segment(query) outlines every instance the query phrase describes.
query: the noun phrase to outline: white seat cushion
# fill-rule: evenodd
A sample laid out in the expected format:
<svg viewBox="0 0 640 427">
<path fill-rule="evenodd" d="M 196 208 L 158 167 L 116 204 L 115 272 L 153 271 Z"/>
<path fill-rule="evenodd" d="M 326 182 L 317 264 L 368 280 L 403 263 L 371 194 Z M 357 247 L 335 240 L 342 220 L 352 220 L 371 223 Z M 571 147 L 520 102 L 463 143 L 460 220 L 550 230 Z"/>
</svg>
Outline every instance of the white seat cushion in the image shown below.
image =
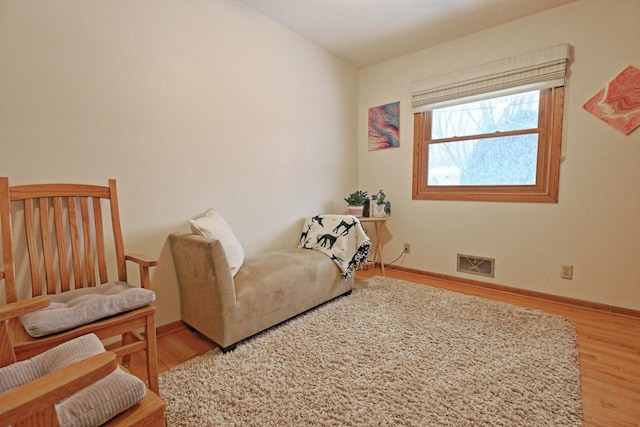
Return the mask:
<svg viewBox="0 0 640 427">
<path fill-rule="evenodd" d="M 60 426 L 97 426 L 107 421 L 135 404 L 144 398 L 146 394 L 145 384 L 139 379 L 123 371 L 118 367 L 115 371 L 66 399 L 56 404 L 56 411 Z M 22 361 L 0 368 L 0 393 L 27 383 L 62 368 L 94 355 L 105 351 L 101 341 L 93 334 L 88 334 L 61 344 L 28 360 Z"/>
<path fill-rule="evenodd" d="M 49 296 L 51 304 L 46 308 L 20 316 L 22 323 L 27 332 L 33 337 L 40 337 L 74 328 L 104 318 L 125 312 L 148 305 L 155 300 L 155 294 L 151 290 L 135 287 L 124 282 L 111 282 L 97 286 L 78 289 Z"/>
</svg>

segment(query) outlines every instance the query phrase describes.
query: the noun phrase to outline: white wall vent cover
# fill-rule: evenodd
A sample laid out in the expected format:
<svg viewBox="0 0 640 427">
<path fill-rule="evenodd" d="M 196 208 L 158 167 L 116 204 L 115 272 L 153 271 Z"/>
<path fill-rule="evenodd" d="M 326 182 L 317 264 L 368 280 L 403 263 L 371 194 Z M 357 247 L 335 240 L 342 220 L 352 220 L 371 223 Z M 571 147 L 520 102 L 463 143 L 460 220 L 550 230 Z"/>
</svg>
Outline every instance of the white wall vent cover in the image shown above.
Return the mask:
<svg viewBox="0 0 640 427">
<path fill-rule="evenodd" d="M 495 273 L 495 259 L 461 254 L 457 254 L 457 266 L 456 270 L 459 272 L 474 274 L 490 277 L 494 277 Z"/>
</svg>

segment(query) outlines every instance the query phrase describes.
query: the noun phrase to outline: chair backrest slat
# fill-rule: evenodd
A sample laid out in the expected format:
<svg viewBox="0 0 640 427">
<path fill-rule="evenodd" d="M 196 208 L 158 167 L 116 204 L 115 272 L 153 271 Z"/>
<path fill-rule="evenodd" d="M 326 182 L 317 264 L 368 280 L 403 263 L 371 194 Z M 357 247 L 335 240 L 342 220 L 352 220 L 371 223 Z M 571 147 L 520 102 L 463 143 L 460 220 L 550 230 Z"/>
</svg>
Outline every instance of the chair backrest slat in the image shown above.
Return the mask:
<svg viewBox="0 0 640 427">
<path fill-rule="evenodd" d="M 101 205 L 99 198 L 93 198 L 93 209 L 95 225 L 95 230 L 97 253 L 98 269 L 101 283 L 108 281 L 107 274 L 106 259 L 104 238 L 104 234 Z"/>
<path fill-rule="evenodd" d="M 0 220 L 2 243 L 3 263 L 0 269 L 5 271 L 5 292 L 8 302 L 13 302 L 27 294 L 22 290 L 29 287 L 29 297 L 66 291 L 109 281 L 108 274 L 107 254 L 115 252 L 115 265 L 119 280 L 126 281 L 126 268 L 119 215 L 115 180 L 109 180 L 108 186 L 73 184 L 45 184 L 10 186 L 7 178 L 0 177 Z M 105 239 L 105 227 L 112 227 L 113 241 Z M 107 211 L 110 221 L 108 226 L 104 216 Z M 19 223 L 24 215 L 24 229 Z M 109 202 L 110 209 L 102 205 Z M 15 251 L 24 251 L 29 254 L 19 253 Z M 106 244 L 112 247 L 107 251 Z"/>
<path fill-rule="evenodd" d="M 34 204 L 33 199 L 26 199 L 24 202 L 24 219 L 27 247 L 31 275 L 32 289 L 32 296 L 37 296 L 42 295 L 42 280 L 39 267 L 39 259 L 37 247 L 37 233 L 35 225 L 34 212 Z"/>
<path fill-rule="evenodd" d="M 45 275 L 47 286 L 47 293 L 51 294 L 55 293 L 56 281 L 54 273 L 53 257 L 53 253 L 51 245 L 51 238 L 49 224 L 49 206 L 48 199 L 44 198 L 39 198 L 38 200 L 40 221 L 40 229 L 42 246 L 42 250 L 44 261 Z"/>
<path fill-rule="evenodd" d="M 57 247 L 58 265 L 61 291 L 70 291 L 70 281 L 67 259 L 67 253 L 65 245 L 65 235 L 63 217 L 63 202 L 62 197 L 53 197 L 54 217 L 54 223 Z"/>
<path fill-rule="evenodd" d="M 68 197 L 67 201 L 69 220 L 69 227 L 71 246 L 75 289 L 83 287 L 83 274 L 81 262 L 81 252 L 79 240 L 79 235 L 77 221 L 77 215 L 75 197 Z"/>
<path fill-rule="evenodd" d="M 83 234 L 84 246 L 85 270 L 86 274 L 87 284 L 92 287 L 96 285 L 93 251 L 91 224 L 89 213 L 88 201 L 86 197 L 81 197 L 80 199 Z"/>
</svg>

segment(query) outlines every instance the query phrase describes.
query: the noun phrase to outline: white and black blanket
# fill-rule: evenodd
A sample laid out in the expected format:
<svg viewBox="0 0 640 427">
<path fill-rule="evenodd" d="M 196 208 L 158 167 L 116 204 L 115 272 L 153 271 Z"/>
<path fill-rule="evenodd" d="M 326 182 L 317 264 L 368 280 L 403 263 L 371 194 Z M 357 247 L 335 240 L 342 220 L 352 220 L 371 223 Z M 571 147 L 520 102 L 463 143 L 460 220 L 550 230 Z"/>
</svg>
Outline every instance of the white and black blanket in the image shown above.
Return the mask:
<svg viewBox="0 0 640 427">
<path fill-rule="evenodd" d="M 358 265 L 366 262 L 371 248 L 371 242 L 358 219 L 350 215 L 341 215 L 325 214 L 308 218 L 305 222 L 298 247 L 302 248 L 319 250 L 327 255 L 337 264 L 345 278 L 351 276 Z"/>
</svg>

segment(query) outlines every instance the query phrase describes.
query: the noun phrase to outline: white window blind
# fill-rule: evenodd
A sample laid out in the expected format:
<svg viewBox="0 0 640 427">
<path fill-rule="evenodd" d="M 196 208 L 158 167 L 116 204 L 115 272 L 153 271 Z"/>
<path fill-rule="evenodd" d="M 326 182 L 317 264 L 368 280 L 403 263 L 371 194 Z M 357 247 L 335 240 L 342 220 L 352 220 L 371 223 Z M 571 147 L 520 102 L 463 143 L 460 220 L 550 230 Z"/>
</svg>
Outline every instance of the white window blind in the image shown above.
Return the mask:
<svg viewBox="0 0 640 427">
<path fill-rule="evenodd" d="M 566 67 L 570 57 L 570 44 L 560 45 L 524 54 L 421 80 L 412 83 L 412 104 L 414 111 L 422 111 L 511 93 L 518 91 L 548 88 L 565 85 Z"/>
</svg>

